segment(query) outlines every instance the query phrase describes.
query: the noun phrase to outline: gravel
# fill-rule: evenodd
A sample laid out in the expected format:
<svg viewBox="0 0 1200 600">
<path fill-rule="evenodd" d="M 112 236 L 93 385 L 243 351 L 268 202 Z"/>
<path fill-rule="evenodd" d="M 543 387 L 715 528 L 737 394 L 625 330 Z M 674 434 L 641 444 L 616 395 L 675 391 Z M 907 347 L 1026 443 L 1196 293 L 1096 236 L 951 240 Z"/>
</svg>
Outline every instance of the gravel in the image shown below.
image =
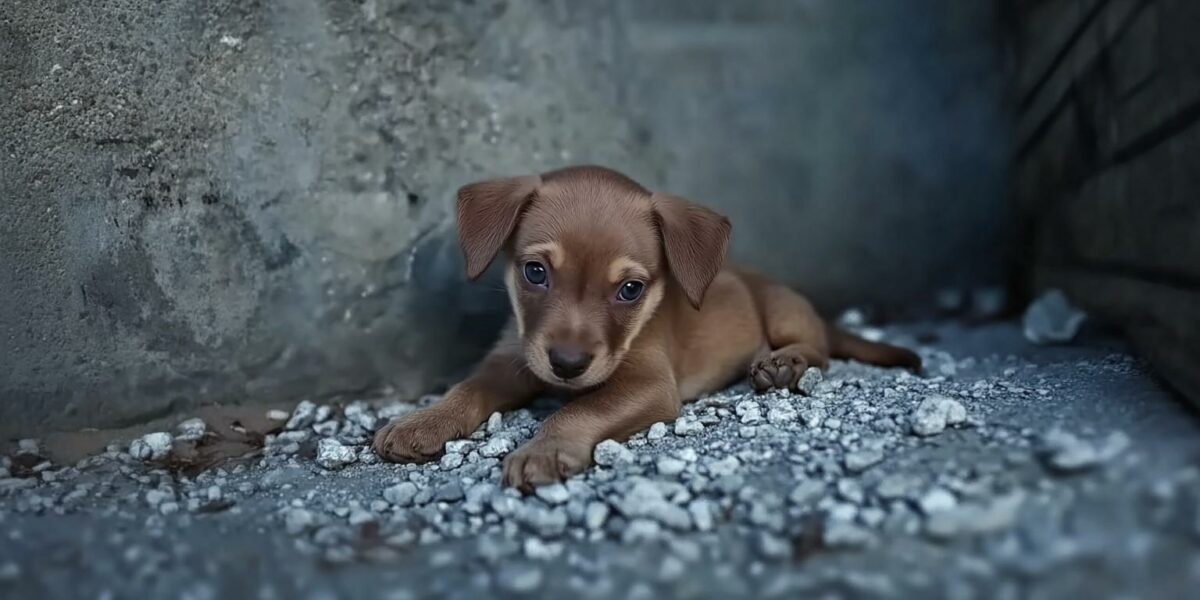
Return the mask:
<svg viewBox="0 0 1200 600">
<path fill-rule="evenodd" d="M 1083 440 L 1070 432 L 1054 428 L 1042 437 L 1043 453 L 1049 466 L 1061 471 L 1078 471 L 1088 469 L 1113 459 L 1130 445 L 1129 437 L 1120 431 L 1112 432 L 1102 440 L 1092 441 Z"/>
<path fill-rule="evenodd" d="M 1123 355 L 1055 346 L 1053 361 L 991 354 L 956 357 L 941 349 L 924 349 L 929 374 L 924 377 L 837 361 L 807 396 L 782 392 L 753 395 L 744 384 L 687 405 L 674 424 L 661 423 L 621 444 L 609 439 L 595 449 L 596 466 L 562 484 L 543 486 L 528 497 L 500 486 L 503 457 L 534 434 L 538 422 L 557 407 L 553 400 L 489 420 L 467 439 L 447 443 L 442 459 L 427 465 L 394 465 L 375 461 L 364 424 L 379 426 L 412 409 L 392 399 L 299 405 L 269 438 L 263 452 L 198 473 L 170 471 L 164 462 L 136 458 L 121 443 L 74 465 L 56 465 L 28 443 L 0 459 L 9 476 L 0 480 L 0 566 L 13 564 L 19 575 L 6 583 L 14 597 L 68 597 L 57 582 L 70 581 L 87 595 L 195 596 L 189 585 L 217 586 L 210 595 L 437 597 L 575 596 L 614 598 L 646 596 L 727 597 L 842 595 L 945 597 L 953 580 L 983 597 L 1012 584 L 1050 596 L 1063 576 L 1086 589 L 1094 564 L 1130 564 L 1117 579 L 1127 593 L 1147 588 L 1142 572 L 1182 583 L 1192 572 L 1187 557 L 1200 537 L 1194 506 L 1200 497 L 1200 472 L 1175 455 L 1182 446 L 1200 453 L 1200 427 L 1144 374 L 1136 362 Z M 1133 395 L 1143 400 L 1100 418 L 1091 389 Z M 988 345 L 1029 348 L 1012 325 L 988 338 Z M 73 554 L 94 557 L 66 579 L 55 561 Z M 938 435 L 918 422 L 957 428 L 954 435 Z"/>
<path fill-rule="evenodd" d="M 515 449 L 515 441 L 506 437 L 494 437 L 482 446 L 478 451 L 481 457 L 496 458 L 502 457 Z"/>
<path fill-rule="evenodd" d="M 846 469 L 855 473 L 860 472 L 884 460 L 882 450 L 875 448 L 864 448 L 848 453 L 844 460 Z"/>
<path fill-rule="evenodd" d="M 608 439 L 601 442 L 594 448 L 593 459 L 596 464 L 602 466 L 613 466 L 622 463 L 631 463 L 634 459 L 634 454 L 624 445 L 614 440 Z"/>
<path fill-rule="evenodd" d="M 1085 312 L 1073 306 L 1061 290 L 1052 289 L 1045 292 L 1027 307 L 1023 319 L 1023 332 L 1026 339 L 1035 344 L 1059 344 L 1068 342 L 1075 338 L 1087 317 Z"/>
<path fill-rule="evenodd" d="M 798 391 L 804 395 L 811 396 L 815 394 L 819 385 L 823 381 L 824 376 L 821 370 L 814 367 L 809 367 L 803 374 L 797 383 Z"/>
<path fill-rule="evenodd" d="M 337 440 L 326 438 L 319 441 L 317 446 L 316 463 L 322 467 L 330 470 L 339 469 L 357 460 L 357 455 L 354 449 L 345 446 Z"/>
<path fill-rule="evenodd" d="M 564 484 L 554 484 L 553 485 L 543 486 L 536 488 L 536 493 L 537 497 L 552 505 L 558 505 L 565 504 L 570 498 L 570 493 Z"/>
<path fill-rule="evenodd" d="M 912 417 L 912 429 L 915 434 L 922 436 L 932 436 L 942 433 L 947 426 L 957 425 L 966 421 L 966 411 L 962 404 L 952 398 L 940 395 L 934 395 L 924 399 L 917 408 Z"/>
<path fill-rule="evenodd" d="M 174 440 L 171 434 L 163 432 L 155 432 L 143 436 L 135 440 L 130 444 L 129 453 L 135 459 L 146 461 L 163 459 L 170 454 Z"/>
</svg>

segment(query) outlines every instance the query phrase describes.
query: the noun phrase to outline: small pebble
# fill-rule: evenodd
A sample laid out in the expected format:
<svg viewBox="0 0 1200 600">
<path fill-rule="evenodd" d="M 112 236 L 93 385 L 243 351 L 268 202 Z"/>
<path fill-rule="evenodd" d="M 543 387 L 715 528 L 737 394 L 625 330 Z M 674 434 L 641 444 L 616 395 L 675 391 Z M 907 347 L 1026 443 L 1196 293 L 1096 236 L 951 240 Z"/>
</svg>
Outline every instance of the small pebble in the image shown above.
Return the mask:
<svg viewBox="0 0 1200 600">
<path fill-rule="evenodd" d="M 493 412 L 489 417 L 486 423 L 485 430 L 489 435 L 493 435 L 501 430 L 502 426 L 502 416 L 500 412 Z"/>
<path fill-rule="evenodd" d="M 316 459 L 317 464 L 326 469 L 331 470 L 339 469 L 357 460 L 357 455 L 353 449 L 345 446 L 333 439 L 325 438 L 318 443 Z"/>
<path fill-rule="evenodd" d="M 593 458 L 596 464 L 603 466 L 611 466 L 621 463 L 631 463 L 634 459 L 633 453 L 627 447 L 614 440 L 608 439 L 601 442 L 595 447 Z"/>
<path fill-rule="evenodd" d="M 668 427 L 662 422 L 656 422 L 648 429 L 646 436 L 647 440 L 655 441 L 663 439 L 668 433 Z"/>
<path fill-rule="evenodd" d="M 161 432 L 156 432 L 145 435 L 133 441 L 129 448 L 129 452 L 132 457 L 139 460 L 145 461 L 162 459 L 169 455 L 172 447 L 173 439 L 169 433 Z"/>
<path fill-rule="evenodd" d="M 541 486 L 535 488 L 535 493 L 537 497 L 552 505 L 556 505 L 565 504 L 570 498 L 570 493 L 566 487 L 560 483 Z"/>
<path fill-rule="evenodd" d="M 703 432 L 705 426 L 696 419 L 689 417 L 681 417 L 675 421 L 674 429 L 674 433 L 679 436 L 684 436 L 697 435 Z"/>
<path fill-rule="evenodd" d="M 809 396 L 814 395 L 818 386 L 822 381 L 824 377 L 822 372 L 819 368 L 813 367 L 808 367 L 797 383 L 797 390 L 803 394 Z"/>
<path fill-rule="evenodd" d="M 515 443 L 511 439 L 504 437 L 494 437 L 478 449 L 480 456 L 491 458 L 498 458 L 508 454 L 515 448 Z"/>
<path fill-rule="evenodd" d="M 964 407 L 957 401 L 946 396 L 934 395 L 925 398 L 913 413 L 911 423 L 913 432 L 920 436 L 931 436 L 939 434 L 948 426 L 963 423 L 966 419 L 966 412 Z"/>
</svg>

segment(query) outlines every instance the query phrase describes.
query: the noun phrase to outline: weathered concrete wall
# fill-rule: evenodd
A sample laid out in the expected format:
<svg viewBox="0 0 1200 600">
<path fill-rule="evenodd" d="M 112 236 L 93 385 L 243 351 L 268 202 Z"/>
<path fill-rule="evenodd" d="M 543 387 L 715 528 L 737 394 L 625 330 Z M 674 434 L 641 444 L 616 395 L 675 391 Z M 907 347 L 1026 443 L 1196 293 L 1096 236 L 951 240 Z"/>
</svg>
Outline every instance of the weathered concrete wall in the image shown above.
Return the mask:
<svg viewBox="0 0 1200 600">
<path fill-rule="evenodd" d="M 210 401 L 258 401 L 351 391 L 386 383 L 411 396 L 430 389 L 476 356 L 504 315 L 504 297 L 491 285 L 465 286 L 448 218 L 454 188 L 473 179 L 591 161 L 623 169 L 651 186 L 691 196 L 728 212 L 735 223 L 734 254 L 803 287 L 823 303 L 917 299 L 934 285 L 994 278 L 1007 145 L 990 1 L 894 1 L 863 6 L 834 0 L 737 2 L 403 1 L 100 0 L 78 3 L 2 0 L 0 18 L 0 432 L 119 423 Z"/>
<path fill-rule="evenodd" d="M 1191 398 L 1200 402 L 1200 180 L 1200 39 L 1200 4 L 1192 0 L 1057 0 L 1049 2 L 1025 2 L 1017 28 L 1019 115 L 1015 202 L 1026 233 L 1024 261 L 1019 266 L 1029 289 L 1057 286 L 1097 315 L 1122 326 L 1140 352 L 1155 363 L 1160 373 Z"/>
</svg>

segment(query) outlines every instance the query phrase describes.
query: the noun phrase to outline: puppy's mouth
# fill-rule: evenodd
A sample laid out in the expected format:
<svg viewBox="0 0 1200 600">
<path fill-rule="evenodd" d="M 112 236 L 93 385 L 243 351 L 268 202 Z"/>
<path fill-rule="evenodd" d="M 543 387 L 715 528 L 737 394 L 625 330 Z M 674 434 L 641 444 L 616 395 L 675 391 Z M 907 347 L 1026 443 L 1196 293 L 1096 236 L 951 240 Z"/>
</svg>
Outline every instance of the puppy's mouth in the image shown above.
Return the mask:
<svg viewBox="0 0 1200 600">
<path fill-rule="evenodd" d="M 601 386 L 611 375 L 612 369 L 607 358 L 596 357 L 596 363 L 577 376 L 565 377 L 556 374 L 551 366 L 544 349 L 540 348 L 535 344 L 531 344 L 526 351 L 526 357 L 530 370 L 536 377 L 552 387 L 574 392 L 586 391 Z"/>
</svg>

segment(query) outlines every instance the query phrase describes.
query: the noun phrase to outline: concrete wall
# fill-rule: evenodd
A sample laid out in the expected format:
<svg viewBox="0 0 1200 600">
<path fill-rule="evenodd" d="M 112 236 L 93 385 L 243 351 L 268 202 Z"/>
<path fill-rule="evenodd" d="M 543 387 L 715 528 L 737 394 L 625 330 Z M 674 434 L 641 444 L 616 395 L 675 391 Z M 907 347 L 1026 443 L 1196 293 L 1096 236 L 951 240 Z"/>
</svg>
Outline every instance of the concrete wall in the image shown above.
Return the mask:
<svg viewBox="0 0 1200 600">
<path fill-rule="evenodd" d="M 937 286 L 996 278 L 1008 132 L 990 1 L 933 0 L 848 3 L 837 0 L 640 2 L 376 0 L 98 0 L 91 2 L 2 1 L 0 14 L 0 433 L 128 422 L 206 402 L 264 401 L 347 392 L 385 384 L 410 397 L 426 391 L 478 356 L 506 311 L 494 282 L 466 287 L 448 218 L 454 188 L 485 175 L 521 173 L 588 161 L 623 169 L 653 187 L 689 196 L 727 212 L 735 223 L 734 254 L 802 287 L 823 304 L 917 301 Z"/>
<path fill-rule="evenodd" d="M 1018 51 L 1019 122 L 1015 198 L 1026 250 L 1019 268 L 1029 289 L 1059 287 L 1098 316 L 1121 325 L 1137 347 L 1179 391 L 1200 402 L 1200 162 L 1200 5 L 1195 0 L 1057 0 L 1045 2 L 1024 2 L 1013 40 Z"/>
</svg>

